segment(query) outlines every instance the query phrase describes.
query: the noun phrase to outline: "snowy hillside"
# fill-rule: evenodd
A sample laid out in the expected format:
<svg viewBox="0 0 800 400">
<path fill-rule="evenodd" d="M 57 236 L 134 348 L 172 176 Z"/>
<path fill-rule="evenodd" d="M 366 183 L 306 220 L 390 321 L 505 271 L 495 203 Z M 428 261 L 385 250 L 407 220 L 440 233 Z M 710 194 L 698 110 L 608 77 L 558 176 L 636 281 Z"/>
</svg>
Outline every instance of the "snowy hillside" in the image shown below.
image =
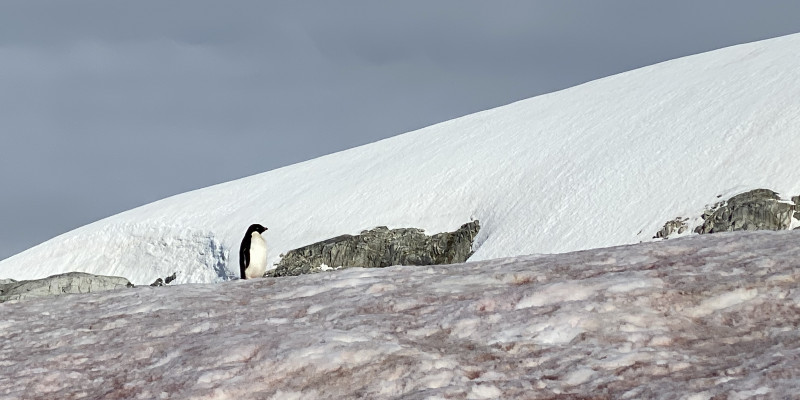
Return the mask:
<svg viewBox="0 0 800 400">
<path fill-rule="evenodd" d="M 800 312 L 800 246 L 800 231 L 718 234 L 567 254 L 522 257 L 445 266 L 346 270 L 335 273 L 159 288 L 144 287 L 0 305 L 0 399 L 305 399 L 705 399 L 796 398 L 800 388 Z"/>
<path fill-rule="evenodd" d="M 258 222 L 268 226 L 269 262 L 275 264 L 282 252 L 323 239 L 376 226 L 425 228 L 429 234 L 453 229 L 474 218 L 483 226 L 476 240 L 473 261 L 535 253 L 556 253 L 650 240 L 665 221 L 681 215 L 696 214 L 720 195 L 726 196 L 757 187 L 772 188 L 785 197 L 800 194 L 800 182 L 794 174 L 800 167 L 800 35 L 793 35 L 669 61 L 471 115 L 367 145 L 265 173 L 168 198 L 83 227 L 0 262 L 0 278 L 30 279 L 73 270 L 124 277 L 139 285 L 178 271 L 178 282 L 213 282 L 236 274 L 238 245 L 248 225 Z"/>
</svg>

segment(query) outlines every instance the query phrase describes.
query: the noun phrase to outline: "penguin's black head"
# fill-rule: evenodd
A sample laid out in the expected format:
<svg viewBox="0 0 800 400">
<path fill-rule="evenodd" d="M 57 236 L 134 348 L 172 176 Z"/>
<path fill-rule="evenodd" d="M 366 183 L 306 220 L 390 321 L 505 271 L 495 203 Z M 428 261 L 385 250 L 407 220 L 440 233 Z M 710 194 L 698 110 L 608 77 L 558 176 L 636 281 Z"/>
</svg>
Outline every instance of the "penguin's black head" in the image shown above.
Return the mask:
<svg viewBox="0 0 800 400">
<path fill-rule="evenodd" d="M 262 233 L 268 229 L 268 228 L 265 227 L 259 224 L 252 224 L 248 229 L 247 234 L 251 234 L 253 232 L 258 232 L 259 234 Z"/>
</svg>

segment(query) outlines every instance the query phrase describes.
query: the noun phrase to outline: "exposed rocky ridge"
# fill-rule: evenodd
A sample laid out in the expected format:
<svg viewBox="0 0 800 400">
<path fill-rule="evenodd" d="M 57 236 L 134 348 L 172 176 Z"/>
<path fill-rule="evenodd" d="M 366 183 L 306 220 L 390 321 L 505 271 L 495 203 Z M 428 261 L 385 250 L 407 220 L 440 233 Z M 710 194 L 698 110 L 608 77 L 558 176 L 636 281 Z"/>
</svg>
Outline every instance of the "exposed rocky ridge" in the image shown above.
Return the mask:
<svg viewBox="0 0 800 400">
<path fill-rule="evenodd" d="M 793 196 L 791 202 L 784 200 L 774 191 L 767 189 L 757 189 L 736 195 L 727 200 L 718 202 L 707 208 L 699 218 L 703 221 L 693 229 L 695 233 L 702 234 L 748 230 L 785 230 L 791 228 L 793 216 L 796 220 L 800 215 L 796 210 L 800 201 L 800 196 Z M 682 234 L 689 228 L 689 218 L 679 217 L 666 223 L 653 238 L 667 238 L 675 233 Z"/>
<path fill-rule="evenodd" d="M 71 272 L 40 279 L 19 281 L 7 280 L 0 281 L 0 303 L 11 300 L 23 300 L 72 293 L 86 293 L 102 291 L 134 286 L 126 278 L 120 277 L 95 275 L 81 272 Z"/>
<path fill-rule="evenodd" d="M 390 229 L 383 227 L 363 231 L 358 235 L 343 235 L 293 250 L 284 255 L 273 271 L 267 273 L 271 276 L 292 276 L 320 272 L 326 270 L 353 267 L 378 268 L 396 265 L 424 265 L 447 264 L 465 262 L 472 253 L 472 243 L 480 228 L 480 222 L 476 220 L 462 225 L 457 231 L 440 233 L 430 236 L 426 235 L 422 229 L 410 228 Z"/>
<path fill-rule="evenodd" d="M 745 230 L 784 230 L 789 228 L 794 211 L 795 205 L 782 201 L 776 192 L 768 189 L 756 189 L 731 197 L 727 202 L 719 203 L 719 206 L 706 211 L 703 215 L 703 224 L 695 229 L 695 232 L 701 234 Z"/>
</svg>

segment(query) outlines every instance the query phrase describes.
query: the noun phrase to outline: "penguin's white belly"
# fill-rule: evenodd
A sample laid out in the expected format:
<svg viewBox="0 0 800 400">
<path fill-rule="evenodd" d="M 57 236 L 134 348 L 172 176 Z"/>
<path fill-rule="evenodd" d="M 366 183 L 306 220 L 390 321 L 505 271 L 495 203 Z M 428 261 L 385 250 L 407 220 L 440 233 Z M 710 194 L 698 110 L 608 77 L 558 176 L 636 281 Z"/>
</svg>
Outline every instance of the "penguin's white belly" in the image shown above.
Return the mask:
<svg viewBox="0 0 800 400">
<path fill-rule="evenodd" d="M 255 232 L 251 236 L 251 240 L 249 252 L 249 264 L 245 270 L 246 279 L 262 278 L 266 272 L 267 262 L 267 247 L 265 242 L 261 235 Z"/>
</svg>

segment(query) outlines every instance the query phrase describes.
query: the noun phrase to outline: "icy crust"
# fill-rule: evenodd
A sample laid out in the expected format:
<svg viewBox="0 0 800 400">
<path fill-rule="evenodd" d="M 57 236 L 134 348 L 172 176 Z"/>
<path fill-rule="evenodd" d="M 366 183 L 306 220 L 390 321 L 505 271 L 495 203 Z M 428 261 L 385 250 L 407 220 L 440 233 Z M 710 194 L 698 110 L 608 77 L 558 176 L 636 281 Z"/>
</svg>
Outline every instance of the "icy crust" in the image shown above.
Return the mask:
<svg viewBox="0 0 800 400">
<path fill-rule="evenodd" d="M 800 392 L 800 290 L 800 232 L 736 232 L 556 255 L 520 257 L 438 267 L 393 267 L 377 270 L 353 269 L 306 276 L 160 288 L 145 287 L 0 306 L 0 398 L 60 398 L 325 399 L 329 398 L 412 399 L 576 398 L 580 396 L 625 399 L 793 397 Z"/>
<path fill-rule="evenodd" d="M 102 275 L 123 276 L 137 285 L 151 284 L 156 279 L 176 274 L 175 283 L 204 282 L 217 282 L 230 279 L 231 273 L 226 268 L 230 250 L 211 232 L 174 226 L 123 223 L 101 225 L 96 229 L 91 225 L 83 228 L 66 237 L 56 246 L 41 245 L 36 248 L 39 259 L 22 258 L 21 269 L 12 275 L 18 280 L 39 278 L 43 271 L 47 271 L 46 276 L 75 271 Z"/>
<path fill-rule="evenodd" d="M 187 273 L 177 275 L 182 282 L 210 282 L 238 272 L 238 246 L 249 224 L 267 225 L 268 265 L 273 265 L 289 250 L 344 234 L 353 234 L 378 226 L 425 229 L 428 235 L 456 229 L 468 220 L 482 221 L 471 261 L 538 253 L 556 253 L 648 241 L 671 217 L 693 214 L 718 198 L 757 188 L 770 188 L 786 198 L 800 194 L 800 181 L 788 171 L 800 171 L 800 35 L 796 34 L 669 61 L 467 116 L 335 154 L 165 199 L 112 217 L 62 236 L 0 262 L 0 278 L 37 279 L 67 270 L 123 276 L 140 285 L 181 266 Z M 106 238 L 88 231 L 102 232 L 133 224 L 155 231 L 185 229 L 202 236 L 212 234 L 215 246 L 188 244 L 147 252 L 161 245 L 159 235 L 127 247 L 125 233 Z M 235 249 L 223 262 L 229 272 L 218 274 L 219 258 L 197 263 L 199 251 Z M 182 241 L 185 236 L 164 233 L 164 239 Z M 115 261 L 128 258 L 148 260 L 142 264 Z"/>
</svg>

